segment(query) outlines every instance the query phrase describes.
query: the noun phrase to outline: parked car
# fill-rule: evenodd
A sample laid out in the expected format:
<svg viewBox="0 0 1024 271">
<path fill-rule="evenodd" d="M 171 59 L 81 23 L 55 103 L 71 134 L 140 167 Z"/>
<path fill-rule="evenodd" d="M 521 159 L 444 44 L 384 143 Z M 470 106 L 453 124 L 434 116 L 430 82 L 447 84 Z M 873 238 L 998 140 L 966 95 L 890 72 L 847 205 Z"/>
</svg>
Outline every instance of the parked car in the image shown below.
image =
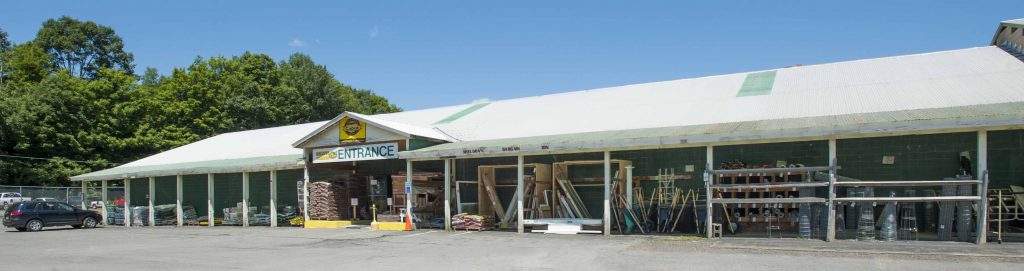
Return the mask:
<svg viewBox="0 0 1024 271">
<path fill-rule="evenodd" d="M 30 198 L 22 197 L 20 193 L 9 192 L 0 193 L 0 206 L 6 211 L 7 207 L 15 203 L 32 200 Z"/>
<path fill-rule="evenodd" d="M 40 198 L 35 198 L 31 200 L 33 201 L 59 201 L 55 198 L 42 197 Z"/>
<path fill-rule="evenodd" d="M 101 220 L 101 215 L 95 211 L 83 210 L 62 202 L 42 201 L 24 201 L 11 205 L 6 211 L 3 218 L 3 225 L 7 227 L 11 227 L 15 228 L 19 231 L 40 231 L 43 227 L 64 226 L 71 226 L 75 228 L 94 228 Z"/>
</svg>

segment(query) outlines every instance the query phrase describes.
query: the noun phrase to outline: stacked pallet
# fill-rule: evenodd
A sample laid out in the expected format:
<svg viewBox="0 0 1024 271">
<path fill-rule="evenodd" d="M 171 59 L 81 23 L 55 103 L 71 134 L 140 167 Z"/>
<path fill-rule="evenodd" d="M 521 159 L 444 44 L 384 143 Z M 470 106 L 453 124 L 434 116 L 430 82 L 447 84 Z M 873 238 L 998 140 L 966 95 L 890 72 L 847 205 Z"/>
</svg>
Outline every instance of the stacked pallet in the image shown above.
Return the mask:
<svg viewBox="0 0 1024 271">
<path fill-rule="evenodd" d="M 465 213 L 461 213 L 453 216 L 452 219 L 452 228 L 456 230 L 488 230 L 492 227 L 486 217 L 479 215 L 472 215 Z"/>
<path fill-rule="evenodd" d="M 358 176 L 339 175 L 327 180 L 310 183 L 309 190 L 309 211 L 310 219 L 315 220 L 330 220 L 357 219 L 352 212 L 351 198 L 358 198 L 361 203 L 367 202 L 367 194 L 366 177 Z"/>
<path fill-rule="evenodd" d="M 317 220 L 341 220 L 342 216 L 347 216 L 347 208 L 340 208 L 348 199 L 343 198 L 345 187 L 340 184 L 324 181 L 310 183 L 309 188 L 310 194 L 309 213 L 310 219 Z"/>
</svg>

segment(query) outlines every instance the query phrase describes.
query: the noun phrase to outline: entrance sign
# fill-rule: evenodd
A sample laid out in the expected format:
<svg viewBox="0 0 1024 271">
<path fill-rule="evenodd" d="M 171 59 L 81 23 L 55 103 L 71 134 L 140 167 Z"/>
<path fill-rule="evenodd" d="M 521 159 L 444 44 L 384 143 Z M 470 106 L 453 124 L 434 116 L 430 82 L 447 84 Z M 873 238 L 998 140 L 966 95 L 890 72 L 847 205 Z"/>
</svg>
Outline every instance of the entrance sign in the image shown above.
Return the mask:
<svg viewBox="0 0 1024 271">
<path fill-rule="evenodd" d="M 343 162 L 371 160 L 393 159 L 398 157 L 398 144 L 394 142 L 389 143 L 374 144 L 351 146 L 347 146 L 313 149 L 313 163 L 320 163 Z"/>
</svg>

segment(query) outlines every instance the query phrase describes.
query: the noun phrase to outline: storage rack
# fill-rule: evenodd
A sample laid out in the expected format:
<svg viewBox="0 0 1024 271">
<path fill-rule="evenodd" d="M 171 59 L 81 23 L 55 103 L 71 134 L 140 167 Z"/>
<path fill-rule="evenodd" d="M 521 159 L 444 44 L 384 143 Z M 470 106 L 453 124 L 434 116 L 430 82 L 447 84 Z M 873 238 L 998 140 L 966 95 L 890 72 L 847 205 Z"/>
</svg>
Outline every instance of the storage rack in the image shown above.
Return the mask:
<svg viewBox="0 0 1024 271">
<path fill-rule="evenodd" d="M 708 197 L 707 212 L 707 221 L 711 221 L 715 209 L 725 205 L 725 216 L 729 217 L 738 212 L 745 216 L 729 222 L 743 223 L 771 230 L 774 226 L 783 227 L 797 221 L 790 214 L 799 211 L 798 204 L 805 203 L 829 203 L 828 198 L 814 197 L 799 194 L 798 189 L 807 188 L 829 187 L 830 181 L 813 181 L 813 173 L 823 171 L 833 172 L 838 166 L 821 166 L 815 167 L 741 169 L 725 169 L 713 170 L 709 169 L 705 171 L 705 184 Z M 708 237 L 712 236 L 712 224 L 708 223 Z M 778 208 L 785 216 L 780 217 L 774 213 Z M 766 209 L 773 213 L 766 216 L 762 214 Z"/>
</svg>

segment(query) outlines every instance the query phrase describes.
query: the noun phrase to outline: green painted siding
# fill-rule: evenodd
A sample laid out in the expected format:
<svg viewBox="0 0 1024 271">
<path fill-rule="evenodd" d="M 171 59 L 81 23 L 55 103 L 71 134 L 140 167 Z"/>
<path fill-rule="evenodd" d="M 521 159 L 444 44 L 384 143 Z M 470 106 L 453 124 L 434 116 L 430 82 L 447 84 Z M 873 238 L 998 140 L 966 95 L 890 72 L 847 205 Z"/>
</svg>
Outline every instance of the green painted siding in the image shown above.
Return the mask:
<svg viewBox="0 0 1024 271">
<path fill-rule="evenodd" d="M 628 151 L 611 152 L 612 159 L 631 160 L 634 166 L 633 177 L 646 176 L 658 176 L 658 169 L 667 168 L 675 169 L 675 174 L 679 176 L 689 176 L 690 180 L 677 180 L 675 184 L 677 188 L 688 189 L 703 189 L 703 172 L 705 168 L 706 147 L 696 147 L 692 148 L 682 148 Z M 644 195 L 651 195 L 658 185 L 657 181 L 641 181 L 638 183 L 634 183 L 634 187 L 644 187 Z M 685 165 L 693 165 L 693 172 L 685 172 Z"/>
<path fill-rule="evenodd" d="M 187 175 L 183 176 L 183 193 L 182 206 L 192 206 L 196 209 L 197 217 L 202 217 L 207 215 L 208 177 L 204 173 L 199 175 Z"/>
<path fill-rule="evenodd" d="M 838 175 L 865 180 L 939 180 L 949 177 L 954 177 L 959 167 L 959 153 L 963 151 L 971 151 L 973 163 L 977 154 L 977 133 L 961 133 L 905 136 L 846 139 L 837 140 L 837 155 L 838 163 L 843 168 L 838 171 Z M 891 165 L 883 165 L 881 158 L 886 155 L 895 156 L 895 163 Z"/>
<path fill-rule="evenodd" d="M 415 150 L 441 144 L 441 143 L 436 142 L 427 140 L 417 139 L 409 139 L 407 150 Z"/>
<path fill-rule="evenodd" d="M 223 218 L 223 208 L 229 208 L 236 207 L 238 203 L 242 201 L 242 195 L 243 191 L 242 186 L 242 173 L 223 173 L 221 174 L 214 174 L 214 212 L 216 218 Z"/>
<path fill-rule="evenodd" d="M 250 207 L 256 207 L 257 209 L 256 213 L 270 214 L 269 206 L 270 202 L 270 172 L 251 172 L 249 178 L 249 191 L 248 195 Z"/>
<path fill-rule="evenodd" d="M 142 206 L 148 206 L 148 199 L 149 187 L 148 178 L 138 178 L 130 180 L 130 199 L 129 207 Z"/>
<path fill-rule="evenodd" d="M 164 176 L 155 178 L 155 193 L 154 204 L 157 205 L 176 204 L 176 197 L 177 193 L 176 188 L 176 176 Z"/>
<path fill-rule="evenodd" d="M 785 161 L 789 164 L 803 164 L 806 166 L 824 166 L 828 165 L 828 141 L 806 141 L 804 142 L 794 142 L 762 144 L 740 145 L 718 146 L 714 146 L 714 162 L 712 166 L 717 169 L 722 162 L 727 162 L 738 159 L 750 165 L 776 165 L 776 162 L 780 160 Z"/>
<path fill-rule="evenodd" d="M 988 160 L 990 187 L 997 188 L 1006 188 L 1010 185 L 1024 186 L 1024 130 L 1012 130 L 1008 131 L 992 131 L 988 133 Z"/>
<path fill-rule="evenodd" d="M 279 207 L 288 206 L 298 207 L 298 192 L 301 187 L 299 184 L 303 179 L 303 169 L 298 169 L 296 170 L 287 170 L 277 171 L 277 204 Z"/>
</svg>

